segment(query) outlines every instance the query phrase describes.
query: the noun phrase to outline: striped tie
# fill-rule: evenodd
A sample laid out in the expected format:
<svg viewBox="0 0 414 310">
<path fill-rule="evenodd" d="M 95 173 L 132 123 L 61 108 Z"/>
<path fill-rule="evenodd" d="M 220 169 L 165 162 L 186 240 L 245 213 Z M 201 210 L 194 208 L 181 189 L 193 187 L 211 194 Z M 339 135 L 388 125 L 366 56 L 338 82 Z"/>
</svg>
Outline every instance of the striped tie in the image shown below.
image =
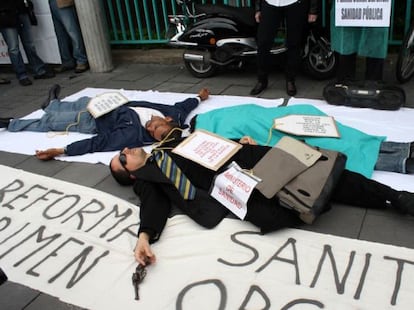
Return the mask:
<svg viewBox="0 0 414 310">
<path fill-rule="evenodd" d="M 171 181 L 178 190 L 184 199 L 189 200 L 194 199 L 196 190 L 195 188 L 188 179 L 182 172 L 181 170 L 167 153 L 161 150 L 159 150 L 154 152 L 154 157 L 157 164 L 161 170 Z"/>
</svg>

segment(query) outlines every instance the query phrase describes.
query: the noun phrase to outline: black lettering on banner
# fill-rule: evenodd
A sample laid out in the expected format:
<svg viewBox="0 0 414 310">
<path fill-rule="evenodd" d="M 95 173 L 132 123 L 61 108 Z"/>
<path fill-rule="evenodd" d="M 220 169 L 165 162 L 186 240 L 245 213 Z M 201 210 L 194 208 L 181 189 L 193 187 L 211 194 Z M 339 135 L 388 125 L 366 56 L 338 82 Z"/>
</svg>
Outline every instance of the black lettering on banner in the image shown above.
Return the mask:
<svg viewBox="0 0 414 310">
<path fill-rule="evenodd" d="M 41 226 L 36 233 L 36 230 L 35 233 L 31 235 L 33 236 L 38 232 L 36 240 L 37 244 L 46 240 L 50 240 L 49 241 L 20 260 L 13 265 L 15 267 L 19 266 L 20 264 L 35 254 L 40 251 L 51 243 L 55 240 L 59 238 L 63 234 L 55 234 L 45 238 L 41 238 L 46 227 L 45 226 Z M 31 236 L 30 235 L 23 241 L 29 240 Z"/>
<path fill-rule="evenodd" d="M 299 285 L 301 284 L 300 281 L 299 269 L 297 253 L 296 246 L 296 240 L 293 238 L 289 238 L 282 247 L 280 247 L 276 253 L 271 257 L 269 259 L 265 264 L 258 269 L 257 268 L 256 272 L 260 272 L 270 264 L 272 260 L 277 260 L 291 264 L 295 267 L 296 276 L 295 283 Z M 293 257 L 292 259 L 288 259 L 281 257 L 279 257 L 279 255 L 287 246 L 290 246 L 292 253 Z"/>
<path fill-rule="evenodd" d="M 47 188 L 37 184 L 35 185 L 34 185 L 24 192 L 18 195 L 17 195 L 11 200 L 2 205 L 14 210 L 16 208 L 10 204 L 17 201 L 19 202 L 19 204 L 25 203 L 18 200 L 25 200 L 32 201 L 33 199 L 31 195 L 38 195 L 37 190 L 41 190 L 42 192 L 47 191 Z M 34 202 L 31 202 L 28 206 L 21 208 L 21 212 L 22 211 L 26 209 L 30 206 L 34 204 Z"/>
<path fill-rule="evenodd" d="M 226 306 L 227 300 L 227 293 L 225 285 L 218 279 L 208 279 L 210 280 L 205 280 L 193 283 L 188 285 L 181 290 L 178 295 L 176 301 L 176 310 L 182 310 L 183 308 L 183 301 L 186 294 L 192 289 L 198 286 L 207 285 L 214 285 L 218 288 L 220 296 L 220 304 L 219 304 L 217 309 L 220 310 L 224 310 Z"/>
<path fill-rule="evenodd" d="M 48 241 L 37 249 L 22 259 L 18 262 L 14 264 L 15 267 L 22 263 L 22 262 L 30 257 L 47 246 L 56 239 L 60 237 L 62 235 L 60 234 L 55 234 L 48 237 L 43 238 L 43 234 L 45 230 L 46 226 L 41 226 L 36 230 L 18 243 L 7 250 L 7 251 L 0 255 L 0 259 L 4 257 L 10 253 L 17 248 L 24 244 L 28 241 L 34 237 L 36 237 L 35 241 L 37 242 L 35 243 L 41 243 L 45 241 Z M 28 222 L 24 227 L 24 228 L 28 226 Z M 22 229 L 18 231 L 22 231 Z"/>
<path fill-rule="evenodd" d="M 0 244 L 2 244 L 8 241 L 8 240 L 13 238 L 14 237 L 18 236 L 18 234 L 22 231 L 29 225 L 31 224 L 29 223 L 24 224 L 19 230 L 18 230 L 12 233 L 7 237 L 0 242 Z M 0 258 L 2 257 L 1 255 Z"/>
<path fill-rule="evenodd" d="M 87 274 L 94 266 L 98 264 L 99 261 L 110 253 L 111 252 L 107 250 L 102 253 L 102 254 L 95 258 L 91 264 L 82 272 L 81 272 L 79 276 L 77 276 L 87 257 L 91 252 L 94 248 L 91 246 L 89 246 L 86 248 L 66 266 L 57 274 L 48 281 L 50 283 L 54 282 L 60 276 L 67 270 L 69 269 L 69 267 L 79 260 L 80 262 L 71 278 L 68 283 L 67 282 L 66 288 L 70 289 Z"/>
<path fill-rule="evenodd" d="M 107 239 L 108 242 L 112 242 L 114 240 L 118 238 L 125 233 L 126 233 L 132 236 L 136 237 L 139 224 L 141 223 L 139 222 L 132 224 L 120 230 L 120 232 L 116 235 L 111 238 Z M 130 230 L 131 228 L 135 228 L 135 231 Z"/>
<path fill-rule="evenodd" d="M 9 226 L 11 222 L 11 218 L 7 217 L 4 217 L 0 219 L 0 221 L 0 225 L 1 225 L 5 225 L 2 227 L 0 226 L 0 232 L 1 231 L 5 229 Z M 1 223 L 5 223 L 3 224 L 1 224 Z"/>
<path fill-rule="evenodd" d="M 268 297 L 265 293 L 260 287 L 256 285 L 252 285 L 249 289 L 247 295 L 243 301 L 242 305 L 239 308 L 239 310 L 243 310 L 250 309 L 248 306 L 248 303 L 252 296 L 255 292 L 259 294 L 261 296 L 265 303 L 265 306 L 261 308 L 261 310 L 265 310 L 270 309 L 271 305 L 270 299 Z"/>
<path fill-rule="evenodd" d="M 406 260 L 388 256 L 384 256 L 384 259 L 389 260 L 395 260 L 397 263 L 398 268 L 397 269 L 396 279 L 395 281 L 394 290 L 391 299 L 390 304 L 392 305 L 396 305 L 398 295 L 401 284 L 402 273 L 404 268 L 405 263 L 409 264 L 414 265 L 414 262 Z"/>
<path fill-rule="evenodd" d="M 64 196 L 56 200 L 52 203 L 47 206 L 43 212 L 43 216 L 47 219 L 54 219 L 59 218 L 65 215 L 66 214 L 79 203 L 80 199 L 81 199 L 79 195 L 64 195 Z M 54 215 L 51 214 L 54 209 L 60 209 L 58 208 L 62 208 L 62 210 Z M 63 207 L 68 206 L 65 208 Z"/>
<path fill-rule="evenodd" d="M 248 261 L 241 263 L 231 263 L 224 260 L 220 258 L 217 259 L 217 261 L 226 265 L 233 266 L 246 266 L 256 261 L 259 256 L 258 251 L 254 248 L 238 240 L 237 241 L 237 236 L 240 235 L 259 235 L 259 233 L 258 232 L 244 231 L 240 231 L 242 232 L 238 232 L 231 235 L 231 240 L 235 243 L 243 246 L 251 250 L 253 254 L 252 253 L 252 258 Z"/>
<path fill-rule="evenodd" d="M 368 252 L 365 256 L 365 261 L 363 270 L 361 274 L 358 286 L 356 291 L 354 295 L 354 299 L 358 300 L 360 297 L 363 286 L 364 285 L 368 269 L 370 264 L 370 260 L 372 255 L 369 253 Z"/>
<path fill-rule="evenodd" d="M 83 219 L 83 214 L 95 214 L 100 212 L 105 208 L 104 204 L 96 199 L 93 199 L 73 214 L 61 222 L 62 224 L 67 222 L 70 219 L 76 216 L 77 215 L 79 219 L 79 222 L 77 228 L 79 230 L 81 230 L 83 225 L 84 217 Z M 88 210 L 88 207 L 91 207 L 92 205 L 92 210 Z M 94 209 L 93 208 L 94 206 L 98 206 Z"/>
<path fill-rule="evenodd" d="M 98 237 L 103 238 L 110 232 L 110 231 L 118 226 L 118 224 L 125 220 L 130 216 L 132 215 L 132 211 L 129 207 L 124 213 L 119 213 L 119 207 L 117 204 L 113 206 L 112 210 L 105 215 L 93 225 L 90 228 L 85 230 L 85 232 L 89 232 L 91 231 L 100 224 L 106 219 L 110 217 L 110 215 L 114 214 L 114 218 L 121 218 L 116 222 L 103 233 Z"/>
<path fill-rule="evenodd" d="M 84 245 L 84 242 L 81 241 L 71 237 L 70 236 L 67 240 L 62 243 L 55 249 L 54 250 L 35 265 L 28 270 L 27 273 L 27 274 L 35 276 L 39 276 L 39 273 L 35 272 L 34 269 L 41 265 L 43 263 L 48 259 L 52 257 L 57 257 L 58 255 L 58 250 L 59 250 L 71 242 L 72 242 L 76 243 L 80 245 Z"/>
<path fill-rule="evenodd" d="M 287 310 L 292 308 L 299 304 L 314 305 L 322 309 L 324 308 L 324 304 L 316 300 L 308 299 L 297 299 L 290 302 L 281 308 L 281 310 Z"/>
<path fill-rule="evenodd" d="M 22 212 L 31 207 L 36 205 L 37 202 L 42 201 L 50 201 L 51 199 L 52 198 L 48 196 L 58 195 L 59 196 L 63 195 L 63 192 L 62 192 L 52 189 L 53 190 L 48 190 L 47 192 L 31 202 L 31 203 L 21 209 Z"/>
<path fill-rule="evenodd" d="M 7 185 L 1 189 L 0 190 L 0 202 L 3 202 L 6 193 L 11 192 L 17 191 L 23 187 L 24 185 L 24 183 L 20 180 L 14 180 L 14 181 Z M 7 207 L 10 209 L 14 209 L 14 208 L 8 205 L 3 205 L 3 207 Z"/>
<path fill-rule="evenodd" d="M 318 265 L 317 270 L 310 286 L 312 288 L 314 288 L 319 277 L 323 264 L 325 261 L 326 256 L 328 256 L 330 260 L 333 271 L 337 293 L 339 294 L 343 294 L 345 289 L 345 284 L 350 272 L 354 259 L 355 255 L 355 251 L 351 251 L 349 260 L 348 265 L 344 274 L 341 281 L 339 277 L 337 268 L 335 258 L 332 252 L 332 249 L 330 245 L 325 245 L 321 258 Z"/>
</svg>

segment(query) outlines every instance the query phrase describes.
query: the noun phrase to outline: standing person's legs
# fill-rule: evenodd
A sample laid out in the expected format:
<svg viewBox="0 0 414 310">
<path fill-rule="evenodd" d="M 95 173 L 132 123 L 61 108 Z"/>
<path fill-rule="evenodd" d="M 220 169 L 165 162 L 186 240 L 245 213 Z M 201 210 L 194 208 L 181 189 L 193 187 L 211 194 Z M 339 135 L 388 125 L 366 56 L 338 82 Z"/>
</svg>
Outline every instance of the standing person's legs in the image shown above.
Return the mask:
<svg viewBox="0 0 414 310">
<path fill-rule="evenodd" d="M 250 94 L 255 96 L 267 88 L 268 82 L 269 67 L 271 64 L 270 50 L 273 44 L 283 13 L 283 8 L 272 6 L 263 1 L 261 12 L 261 19 L 258 27 L 257 36 L 257 45 L 258 49 L 257 60 L 257 77 L 258 81 L 255 87 L 251 90 Z"/>
<path fill-rule="evenodd" d="M 287 54 L 286 73 L 286 88 L 288 95 L 293 96 L 296 94 L 296 90 L 295 79 L 300 69 L 302 60 L 303 38 L 305 30 L 305 26 L 307 25 L 308 21 L 309 2 L 306 0 L 302 0 L 286 7 L 285 10 L 286 21 L 287 37 L 287 45 L 288 49 Z"/>
<path fill-rule="evenodd" d="M 19 81 L 24 79 L 28 79 L 28 77 L 23 58 L 21 52 L 19 48 L 19 43 L 18 32 L 16 28 L 3 28 L 0 30 L 6 43 L 8 47 L 8 51 L 10 59 L 16 74 L 16 76 Z"/>
<path fill-rule="evenodd" d="M 51 13 L 56 35 L 58 43 L 59 50 L 62 62 L 62 67 L 59 71 L 63 72 L 63 71 L 71 69 L 75 67 L 75 60 L 72 54 L 72 48 L 71 39 L 68 34 L 66 30 L 65 26 L 63 22 L 60 9 L 57 6 L 57 0 L 52 0 L 54 1 L 49 1 L 49 5 L 51 10 Z"/>
<path fill-rule="evenodd" d="M 381 58 L 378 58 L 366 57 L 366 64 L 365 79 L 367 80 L 371 80 L 382 81 L 383 79 L 383 71 L 385 59 Z"/>
<path fill-rule="evenodd" d="M 20 14 L 19 17 L 20 26 L 18 29 L 19 34 L 31 68 L 35 75 L 35 78 L 40 77 L 46 74 L 46 68 L 45 64 L 42 59 L 38 56 L 33 40 L 30 20 L 27 14 Z"/>
<path fill-rule="evenodd" d="M 88 62 L 85 48 L 82 35 L 75 8 L 73 5 L 69 7 L 60 9 L 60 13 L 61 21 L 65 28 L 67 33 L 71 39 L 73 51 L 72 54 L 75 59 L 77 64 L 85 64 Z"/>
<path fill-rule="evenodd" d="M 345 55 L 339 54 L 338 60 L 337 77 L 337 81 L 342 82 L 348 80 L 354 80 L 355 78 L 356 64 L 356 54 L 354 53 L 355 54 Z"/>
</svg>

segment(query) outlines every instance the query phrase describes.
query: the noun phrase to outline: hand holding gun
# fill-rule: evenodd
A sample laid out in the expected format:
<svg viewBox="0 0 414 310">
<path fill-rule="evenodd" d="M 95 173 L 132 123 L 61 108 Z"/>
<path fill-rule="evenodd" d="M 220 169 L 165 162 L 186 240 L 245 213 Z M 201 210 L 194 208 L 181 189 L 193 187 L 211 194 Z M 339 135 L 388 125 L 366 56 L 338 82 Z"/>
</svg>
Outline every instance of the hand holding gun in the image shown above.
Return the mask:
<svg viewBox="0 0 414 310">
<path fill-rule="evenodd" d="M 145 277 L 147 273 L 147 271 L 144 265 L 138 264 L 135 271 L 132 275 L 132 284 L 134 285 L 135 293 L 135 300 L 139 300 L 139 285 L 143 280 Z"/>
</svg>

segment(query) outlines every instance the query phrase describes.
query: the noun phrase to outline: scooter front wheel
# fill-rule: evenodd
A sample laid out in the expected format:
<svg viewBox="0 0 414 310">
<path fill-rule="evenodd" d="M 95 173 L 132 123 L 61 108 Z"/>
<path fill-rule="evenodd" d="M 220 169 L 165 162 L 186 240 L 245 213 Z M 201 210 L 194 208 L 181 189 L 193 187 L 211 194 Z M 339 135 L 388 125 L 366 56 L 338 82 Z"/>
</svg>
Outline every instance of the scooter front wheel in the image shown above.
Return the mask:
<svg viewBox="0 0 414 310">
<path fill-rule="evenodd" d="M 337 63 L 338 63 L 336 54 L 327 46 L 322 45 L 318 44 L 313 44 L 315 45 L 311 45 L 309 51 L 304 60 L 305 64 L 305 70 L 311 77 L 315 79 L 320 80 L 328 79 L 334 76 L 336 69 Z"/>
<path fill-rule="evenodd" d="M 217 66 L 209 61 L 211 56 L 209 51 L 204 51 L 186 50 L 184 53 L 184 62 L 187 69 L 194 77 L 201 78 L 207 78 L 213 76 L 217 70 Z"/>
</svg>

